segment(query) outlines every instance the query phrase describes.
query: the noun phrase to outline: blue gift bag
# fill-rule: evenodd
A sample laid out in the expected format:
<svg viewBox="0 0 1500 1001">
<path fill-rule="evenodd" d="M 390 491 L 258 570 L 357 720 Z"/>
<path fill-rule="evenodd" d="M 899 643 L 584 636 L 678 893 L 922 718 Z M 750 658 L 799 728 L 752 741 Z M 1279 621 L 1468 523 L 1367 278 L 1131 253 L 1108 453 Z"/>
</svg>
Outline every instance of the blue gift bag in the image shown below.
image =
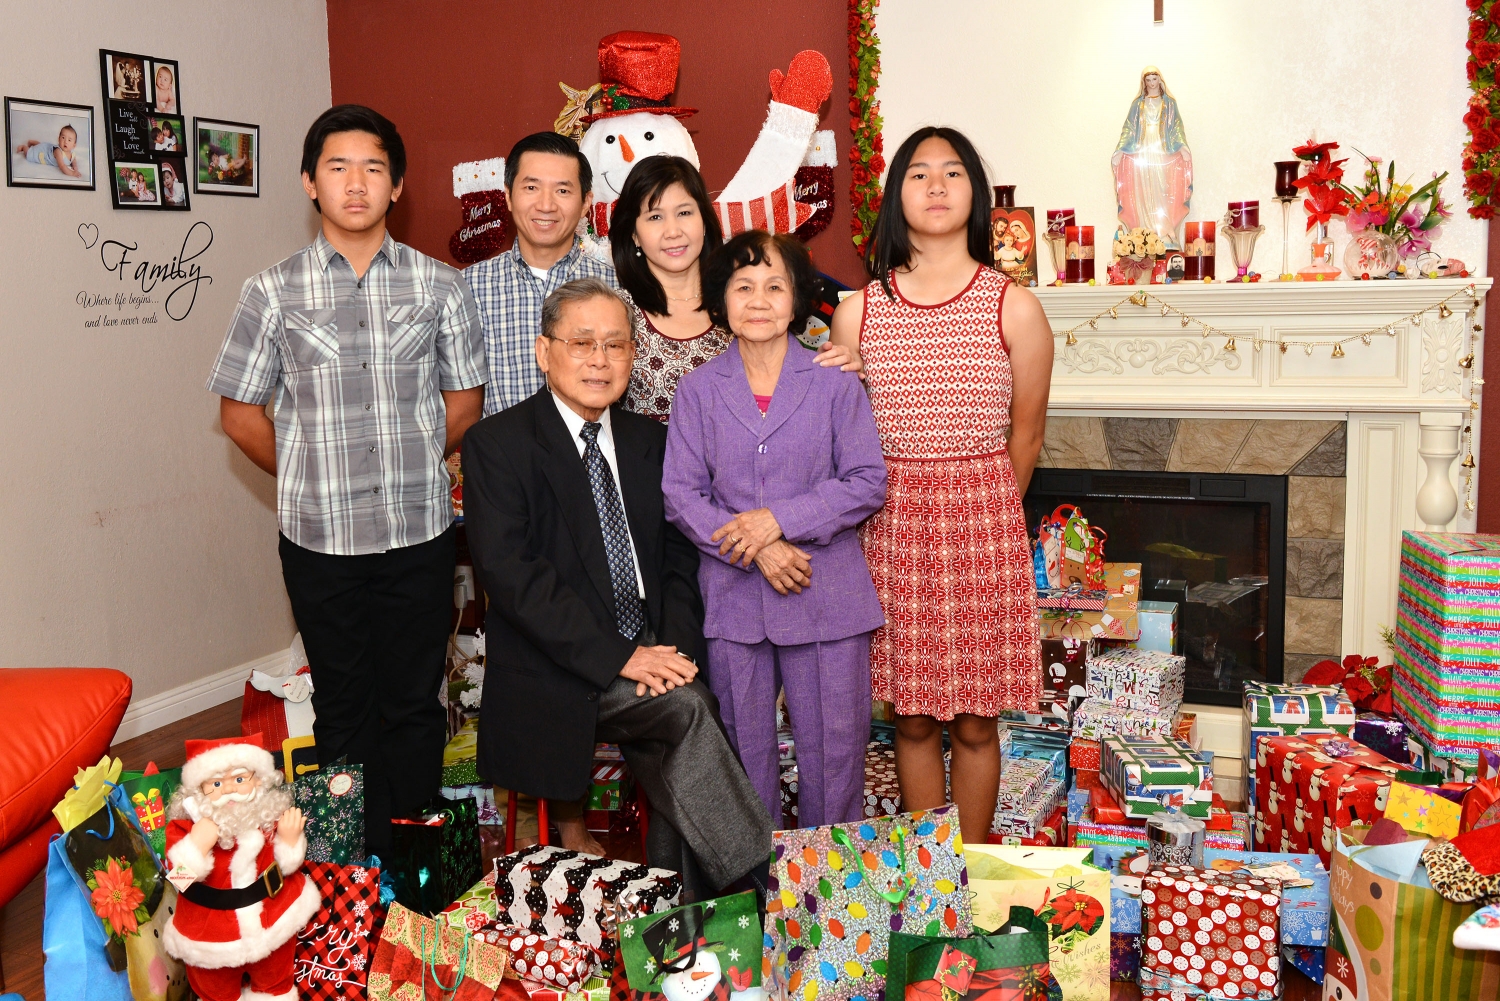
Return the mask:
<svg viewBox="0 0 1500 1001">
<path fill-rule="evenodd" d="M 132 1001 L 127 972 L 112 972 L 106 950 L 106 937 L 99 920 L 93 913 L 87 895 L 77 881 L 63 851 L 63 839 L 59 835 L 49 845 L 46 875 L 46 896 L 43 931 L 45 994 L 52 1001 Z"/>
</svg>

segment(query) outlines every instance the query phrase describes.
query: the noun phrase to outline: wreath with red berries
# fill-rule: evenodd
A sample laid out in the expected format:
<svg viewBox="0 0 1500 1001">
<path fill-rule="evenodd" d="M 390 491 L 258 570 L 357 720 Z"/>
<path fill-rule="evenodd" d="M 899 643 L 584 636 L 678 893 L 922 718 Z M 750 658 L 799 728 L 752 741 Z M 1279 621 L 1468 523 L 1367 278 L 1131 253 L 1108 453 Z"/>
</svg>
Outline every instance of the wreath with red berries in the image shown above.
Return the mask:
<svg viewBox="0 0 1500 1001">
<path fill-rule="evenodd" d="M 1469 213 L 1473 218 L 1492 219 L 1500 199 L 1500 90 L 1496 84 L 1496 67 L 1500 60 L 1500 0 L 1467 0 L 1469 19 L 1467 76 L 1473 92 L 1464 119 L 1471 136 L 1463 154 L 1464 190 L 1471 203 Z"/>
<path fill-rule="evenodd" d="M 862 252 L 875 223 L 881 200 L 880 177 L 885 168 L 880 107 L 876 94 L 880 69 L 879 41 L 875 31 L 875 12 L 880 0 L 849 0 L 848 39 L 850 74 L 850 125 L 853 137 L 848 154 L 851 170 L 851 187 L 850 192 L 852 240 L 856 249 Z"/>
</svg>

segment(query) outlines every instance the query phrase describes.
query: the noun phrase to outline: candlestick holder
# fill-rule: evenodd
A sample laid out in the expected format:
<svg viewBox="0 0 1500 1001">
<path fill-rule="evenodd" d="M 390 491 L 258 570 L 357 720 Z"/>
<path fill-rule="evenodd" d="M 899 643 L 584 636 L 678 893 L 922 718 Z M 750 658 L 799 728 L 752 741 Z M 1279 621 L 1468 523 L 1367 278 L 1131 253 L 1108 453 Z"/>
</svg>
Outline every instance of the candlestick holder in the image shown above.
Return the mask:
<svg viewBox="0 0 1500 1001">
<path fill-rule="evenodd" d="M 1282 206 L 1283 236 L 1283 259 L 1279 281 L 1294 281 L 1297 276 L 1290 272 L 1289 216 L 1290 206 L 1299 193 L 1296 183 L 1300 170 L 1301 160 L 1275 161 L 1276 172 L 1275 193 Z"/>
<path fill-rule="evenodd" d="M 1226 214 L 1221 224 L 1221 232 L 1227 235 L 1237 274 L 1229 282 L 1247 282 L 1258 281 L 1260 276 L 1250 271 L 1255 245 L 1259 237 L 1264 231 L 1264 226 L 1259 224 L 1252 227 L 1242 227 L 1233 224 L 1234 220 L 1232 215 Z"/>
</svg>

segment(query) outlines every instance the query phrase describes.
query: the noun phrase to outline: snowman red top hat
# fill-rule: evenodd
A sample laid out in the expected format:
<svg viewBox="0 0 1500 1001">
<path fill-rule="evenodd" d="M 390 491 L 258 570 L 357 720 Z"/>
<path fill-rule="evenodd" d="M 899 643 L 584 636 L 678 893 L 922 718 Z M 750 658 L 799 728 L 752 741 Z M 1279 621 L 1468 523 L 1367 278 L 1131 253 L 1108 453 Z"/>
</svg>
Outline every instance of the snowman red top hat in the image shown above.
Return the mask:
<svg viewBox="0 0 1500 1001">
<path fill-rule="evenodd" d="M 601 119 L 643 111 L 683 118 L 696 114 L 697 109 L 671 106 L 667 100 L 675 89 L 680 60 L 680 42 L 672 35 L 637 31 L 620 31 L 600 39 L 598 50 L 601 90 L 589 103 L 589 113 L 580 120 L 585 126 Z"/>
</svg>

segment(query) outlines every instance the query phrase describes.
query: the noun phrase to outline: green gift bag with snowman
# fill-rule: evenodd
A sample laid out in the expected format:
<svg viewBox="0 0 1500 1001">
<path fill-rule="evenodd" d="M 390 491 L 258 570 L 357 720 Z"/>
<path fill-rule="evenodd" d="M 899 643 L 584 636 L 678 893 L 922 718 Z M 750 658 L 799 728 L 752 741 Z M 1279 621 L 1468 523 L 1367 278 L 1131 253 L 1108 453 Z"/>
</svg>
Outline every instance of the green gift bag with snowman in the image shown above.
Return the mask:
<svg viewBox="0 0 1500 1001">
<path fill-rule="evenodd" d="M 618 924 L 620 959 L 612 976 L 611 994 L 614 1001 L 659 1001 L 761 1001 L 765 996 L 762 985 L 763 932 L 760 928 L 754 893 L 747 892 L 675 908 Z"/>
</svg>

